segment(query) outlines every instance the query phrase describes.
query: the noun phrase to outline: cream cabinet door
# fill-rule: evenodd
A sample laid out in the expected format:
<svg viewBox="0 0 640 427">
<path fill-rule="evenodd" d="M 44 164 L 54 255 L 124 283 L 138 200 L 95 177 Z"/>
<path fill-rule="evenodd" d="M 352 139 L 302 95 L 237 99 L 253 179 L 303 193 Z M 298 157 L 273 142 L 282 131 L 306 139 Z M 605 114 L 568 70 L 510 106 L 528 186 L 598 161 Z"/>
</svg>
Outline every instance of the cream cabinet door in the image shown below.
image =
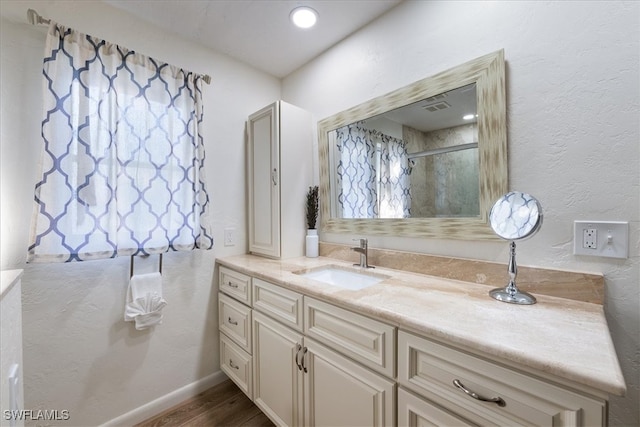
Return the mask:
<svg viewBox="0 0 640 427">
<path fill-rule="evenodd" d="M 249 252 L 259 255 L 276 258 L 290 258 L 304 255 L 304 246 L 306 230 L 306 217 L 304 207 L 305 195 L 313 181 L 313 123 L 311 113 L 283 101 L 277 101 L 249 116 L 247 124 L 247 180 L 248 196 Z"/>
<path fill-rule="evenodd" d="M 305 394 L 305 426 L 346 426 L 350 427 L 363 426 L 371 427 L 380 426 L 393 426 L 394 419 L 395 383 L 338 354 L 309 338 L 305 338 L 305 353 L 303 359 Z"/>
<path fill-rule="evenodd" d="M 275 423 L 280 426 L 301 426 L 303 421 L 303 395 L 301 363 L 302 334 L 282 325 L 261 313 L 254 311 L 253 316 L 253 352 L 254 374 L 254 403 Z"/>
<path fill-rule="evenodd" d="M 249 252 L 274 257 L 280 257 L 280 161 L 279 110 L 278 103 L 273 103 L 250 116 L 247 125 L 248 149 L 247 165 L 248 177 L 249 233 Z"/>
</svg>

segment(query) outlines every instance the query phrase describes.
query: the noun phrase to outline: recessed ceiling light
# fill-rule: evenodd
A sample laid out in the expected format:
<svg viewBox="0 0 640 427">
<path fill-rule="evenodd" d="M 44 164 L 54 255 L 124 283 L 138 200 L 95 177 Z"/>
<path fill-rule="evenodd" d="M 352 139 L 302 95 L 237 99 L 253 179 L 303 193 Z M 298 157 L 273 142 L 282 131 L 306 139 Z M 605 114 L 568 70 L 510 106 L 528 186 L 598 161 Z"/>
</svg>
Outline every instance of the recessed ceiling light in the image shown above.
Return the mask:
<svg viewBox="0 0 640 427">
<path fill-rule="evenodd" d="M 317 20 L 318 15 L 316 11 L 310 7 L 302 6 L 303 7 L 298 7 L 292 10 L 290 17 L 291 20 L 297 27 L 306 29 L 314 26 Z"/>
</svg>

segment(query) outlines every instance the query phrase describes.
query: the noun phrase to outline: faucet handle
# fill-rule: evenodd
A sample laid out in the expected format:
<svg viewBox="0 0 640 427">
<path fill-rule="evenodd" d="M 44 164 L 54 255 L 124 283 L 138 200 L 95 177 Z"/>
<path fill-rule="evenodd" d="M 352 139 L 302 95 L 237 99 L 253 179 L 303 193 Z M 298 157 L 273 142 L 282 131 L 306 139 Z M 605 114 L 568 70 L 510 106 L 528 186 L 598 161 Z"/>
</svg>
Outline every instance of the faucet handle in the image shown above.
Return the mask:
<svg viewBox="0 0 640 427">
<path fill-rule="evenodd" d="M 361 238 L 357 239 L 351 239 L 354 241 L 359 241 L 360 247 L 362 248 L 366 248 L 368 244 L 368 242 L 366 238 Z"/>
</svg>

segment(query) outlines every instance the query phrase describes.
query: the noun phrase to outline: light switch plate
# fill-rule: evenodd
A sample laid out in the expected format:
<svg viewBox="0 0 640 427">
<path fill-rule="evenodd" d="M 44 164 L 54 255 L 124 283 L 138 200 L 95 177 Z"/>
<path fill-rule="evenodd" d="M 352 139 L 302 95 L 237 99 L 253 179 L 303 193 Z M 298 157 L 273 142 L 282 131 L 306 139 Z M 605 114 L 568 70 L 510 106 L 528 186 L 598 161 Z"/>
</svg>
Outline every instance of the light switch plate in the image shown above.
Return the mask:
<svg viewBox="0 0 640 427">
<path fill-rule="evenodd" d="M 224 246 L 235 246 L 236 242 L 235 241 L 235 228 L 225 228 L 224 231 Z"/>
<path fill-rule="evenodd" d="M 574 221 L 574 254 L 602 257 L 620 258 L 624 259 L 628 258 L 628 222 L 616 221 Z"/>
</svg>

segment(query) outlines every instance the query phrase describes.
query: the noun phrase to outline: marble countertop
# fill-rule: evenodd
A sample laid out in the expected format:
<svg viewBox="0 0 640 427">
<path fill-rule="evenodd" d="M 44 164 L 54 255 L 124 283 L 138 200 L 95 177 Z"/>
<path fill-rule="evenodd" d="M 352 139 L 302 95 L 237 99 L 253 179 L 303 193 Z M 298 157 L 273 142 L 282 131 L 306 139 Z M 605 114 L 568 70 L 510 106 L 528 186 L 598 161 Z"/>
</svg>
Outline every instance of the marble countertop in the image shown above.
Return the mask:
<svg viewBox="0 0 640 427">
<path fill-rule="evenodd" d="M 327 265 L 351 267 L 350 263 L 326 257 L 310 258 L 305 257 L 277 260 L 251 255 L 240 255 L 217 259 L 218 264 L 275 283 L 292 290 L 333 303 L 413 332 L 486 356 L 493 360 L 547 377 L 558 377 L 606 394 L 624 395 L 626 387 L 601 305 L 536 294 L 538 303 L 527 306 L 510 304 L 493 300 L 487 293 L 494 287 L 378 267 L 372 272 L 389 277 L 379 283 L 361 290 L 347 290 L 300 276 L 295 272 Z"/>
</svg>

